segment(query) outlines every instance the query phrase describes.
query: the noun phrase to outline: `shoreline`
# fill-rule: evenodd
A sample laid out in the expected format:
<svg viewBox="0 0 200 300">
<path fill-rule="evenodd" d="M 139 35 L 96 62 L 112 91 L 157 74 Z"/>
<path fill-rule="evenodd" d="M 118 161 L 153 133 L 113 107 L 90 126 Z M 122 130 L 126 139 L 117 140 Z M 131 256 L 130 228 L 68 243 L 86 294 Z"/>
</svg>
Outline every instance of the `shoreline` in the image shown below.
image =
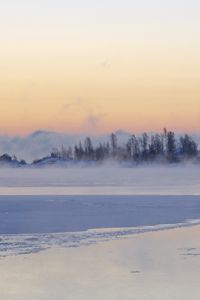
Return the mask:
<svg viewBox="0 0 200 300">
<path fill-rule="evenodd" d="M 38 253 L 59 247 L 59 248 L 63 249 L 72 248 L 70 247 L 79 248 L 85 246 L 90 246 L 94 244 L 98 244 L 106 242 L 129 239 L 133 238 L 138 235 L 140 235 L 157 232 L 162 232 L 184 228 L 188 228 L 198 226 L 200 227 L 200 220 L 189 220 L 183 223 L 171 224 L 160 224 L 152 226 L 146 226 L 127 228 L 101 228 L 91 229 L 84 231 L 71 232 L 43 233 L 37 233 L 29 234 L 31 233 L 21 234 L 0 234 L 0 258 L 22 255 L 29 255 L 34 253 Z M 2 246 L 5 245 L 5 248 Z"/>
<path fill-rule="evenodd" d="M 187 299 L 198 300 L 200 291 L 199 283 L 200 267 L 200 225 L 195 226 L 184 227 L 141 234 L 137 234 L 127 239 L 111 240 L 104 243 L 91 244 L 87 246 L 64 248 L 57 247 L 38 253 L 8 257 L 0 260 L 0 287 L 2 299 L 7 300 L 43 299 L 48 300 L 60 299 L 65 300 L 86 300 L 91 299 L 100 300 L 104 299 L 115 300 L 152 300 Z"/>
</svg>

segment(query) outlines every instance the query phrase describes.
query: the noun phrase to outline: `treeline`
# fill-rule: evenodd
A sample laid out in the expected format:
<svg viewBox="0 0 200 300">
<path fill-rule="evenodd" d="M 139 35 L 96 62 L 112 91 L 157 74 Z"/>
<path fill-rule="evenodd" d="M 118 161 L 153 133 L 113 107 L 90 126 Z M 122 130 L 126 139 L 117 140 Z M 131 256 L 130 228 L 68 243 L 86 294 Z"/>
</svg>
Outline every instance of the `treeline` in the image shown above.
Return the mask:
<svg viewBox="0 0 200 300">
<path fill-rule="evenodd" d="M 150 134 L 144 133 L 139 137 L 133 134 L 129 138 L 123 145 L 120 145 L 116 134 L 112 133 L 108 142 L 100 143 L 95 147 L 90 137 L 87 137 L 83 143 L 81 142 L 73 147 L 67 148 L 63 147 L 59 150 L 52 151 L 51 158 L 60 160 L 80 162 L 82 161 L 101 162 L 108 160 L 119 162 L 130 162 L 134 164 L 153 162 L 166 163 L 164 162 L 177 163 L 186 160 L 193 160 L 198 158 L 198 144 L 187 134 L 176 138 L 174 132 L 165 130 L 160 134 Z M 39 162 L 38 160 L 33 163 Z"/>
<path fill-rule="evenodd" d="M 0 164 L 1 168 L 3 166 L 7 167 L 6 166 L 18 167 L 22 167 L 28 164 L 26 162 L 25 160 L 18 160 L 16 156 L 11 156 L 6 153 L 0 156 Z"/>
<path fill-rule="evenodd" d="M 119 143 L 117 135 L 113 133 L 110 136 L 109 140 L 94 146 L 93 142 L 89 136 L 83 141 L 72 147 L 65 148 L 63 145 L 60 150 L 58 149 L 53 150 L 50 155 L 34 161 L 30 164 L 23 160 L 18 160 L 15 156 L 11 156 L 7 154 L 0 155 L 0 166 L 24 167 L 25 166 L 41 166 L 58 164 L 63 166 L 70 163 L 74 164 L 79 163 L 89 163 L 100 164 L 107 161 L 111 161 L 121 163 L 127 163 L 132 165 L 136 165 L 142 163 L 179 163 L 185 161 L 189 161 L 200 162 L 200 154 L 197 143 L 193 139 L 192 137 L 187 134 L 177 137 L 176 137 L 174 132 L 165 130 L 160 134 L 151 134 L 143 133 L 141 136 L 131 135 L 125 143 Z"/>
</svg>

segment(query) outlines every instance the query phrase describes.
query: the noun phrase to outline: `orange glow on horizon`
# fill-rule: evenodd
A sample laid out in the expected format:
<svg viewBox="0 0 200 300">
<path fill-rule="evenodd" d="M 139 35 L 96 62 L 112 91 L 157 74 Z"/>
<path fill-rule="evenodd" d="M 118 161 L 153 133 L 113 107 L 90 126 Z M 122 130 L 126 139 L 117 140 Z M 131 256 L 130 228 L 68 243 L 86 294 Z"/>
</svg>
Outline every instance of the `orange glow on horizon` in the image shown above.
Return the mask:
<svg viewBox="0 0 200 300">
<path fill-rule="evenodd" d="M 156 131 L 161 131 L 163 127 L 171 128 L 176 131 L 200 132 L 200 62 L 199 58 L 200 48 L 200 41 L 196 38 L 199 34 L 199 19 L 192 18 L 187 21 L 174 19 L 169 21 L 170 16 L 163 20 L 154 18 L 154 14 L 143 19 L 143 7 L 138 7 L 141 3 L 128 3 L 131 14 L 124 5 L 118 12 L 124 11 L 123 19 L 118 15 L 119 20 L 106 17 L 104 7 L 99 7 L 98 13 L 94 14 L 95 10 L 85 10 L 77 12 L 77 7 L 70 8 L 74 14 L 69 14 L 67 5 L 63 4 L 62 10 L 56 6 L 42 8 L 39 15 L 37 3 L 30 0 L 31 4 L 16 6 L 17 13 L 15 18 L 9 7 L 5 8 L 5 12 L 0 19 L 0 27 L 3 28 L 0 38 L 1 44 L 0 67 L 0 134 L 17 135 L 25 135 L 39 129 L 72 133 L 83 133 L 98 134 L 110 132 L 120 129 L 131 132 Z M 141 21 L 136 14 L 134 19 L 132 15 L 139 8 Z M 180 8 L 178 4 L 176 13 L 179 14 Z M 110 12 L 112 17 L 113 10 L 111 5 Z M 164 15 L 166 10 L 161 10 Z"/>
</svg>

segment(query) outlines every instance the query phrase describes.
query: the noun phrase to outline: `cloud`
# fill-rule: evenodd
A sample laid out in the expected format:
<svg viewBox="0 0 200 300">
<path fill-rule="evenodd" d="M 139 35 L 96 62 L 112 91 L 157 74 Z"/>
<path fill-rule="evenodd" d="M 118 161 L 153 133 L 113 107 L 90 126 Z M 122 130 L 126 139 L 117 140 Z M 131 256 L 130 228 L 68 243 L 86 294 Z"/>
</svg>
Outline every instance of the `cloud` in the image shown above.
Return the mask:
<svg viewBox="0 0 200 300">
<path fill-rule="evenodd" d="M 106 115 L 107 114 L 100 113 L 96 114 L 90 113 L 87 117 L 84 123 L 84 128 L 85 126 L 86 130 L 93 130 L 97 129 L 97 128 L 105 117 Z"/>
<path fill-rule="evenodd" d="M 65 103 L 64 103 L 60 109 L 60 113 L 66 115 L 66 113 L 70 111 L 70 113 L 73 113 L 69 110 L 81 110 L 82 113 L 85 118 L 81 124 L 80 123 L 81 128 L 81 132 L 83 128 L 84 130 L 85 131 L 90 131 L 90 132 L 96 129 L 100 124 L 107 114 L 99 112 L 97 111 L 101 109 L 97 107 L 94 108 L 92 104 L 88 101 L 85 99 L 81 97 L 78 97 L 73 100 L 73 101 Z"/>
<path fill-rule="evenodd" d="M 79 106 L 77 107 L 82 107 L 84 103 L 84 100 L 80 97 L 78 97 L 73 100 L 74 101 L 64 103 L 61 108 L 62 112 L 64 110 L 66 111 L 71 110 L 69 109 Z"/>
<path fill-rule="evenodd" d="M 106 69 L 110 68 L 112 64 L 110 60 L 106 59 L 100 63 L 100 66 L 105 69 Z"/>
</svg>

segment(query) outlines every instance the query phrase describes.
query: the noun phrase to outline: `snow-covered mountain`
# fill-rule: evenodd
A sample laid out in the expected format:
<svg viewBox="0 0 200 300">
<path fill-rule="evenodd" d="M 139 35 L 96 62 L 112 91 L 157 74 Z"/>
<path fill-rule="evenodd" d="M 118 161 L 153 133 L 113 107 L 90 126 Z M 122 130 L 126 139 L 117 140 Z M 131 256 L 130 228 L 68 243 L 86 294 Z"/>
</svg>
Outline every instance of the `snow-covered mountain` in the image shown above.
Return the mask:
<svg viewBox="0 0 200 300">
<path fill-rule="evenodd" d="M 35 159 L 43 157 L 49 155 L 52 150 L 56 148 L 61 148 L 62 144 L 65 147 L 72 146 L 76 144 L 80 141 L 84 141 L 87 135 L 72 135 L 65 133 L 45 131 L 39 130 L 41 131 L 36 131 L 29 135 L 24 137 L 17 136 L 13 137 L 7 136 L 0 136 L 0 155 L 6 153 L 12 156 L 16 155 L 19 160 L 24 159 L 28 162 L 32 162 Z M 114 133 L 117 135 L 119 143 L 125 143 L 130 135 L 131 134 L 122 130 L 118 130 Z M 110 133 L 98 136 L 91 136 L 93 142 L 96 144 L 100 142 L 108 141 Z M 200 145 L 200 134 L 192 134 L 192 135 L 196 142 Z"/>
</svg>

